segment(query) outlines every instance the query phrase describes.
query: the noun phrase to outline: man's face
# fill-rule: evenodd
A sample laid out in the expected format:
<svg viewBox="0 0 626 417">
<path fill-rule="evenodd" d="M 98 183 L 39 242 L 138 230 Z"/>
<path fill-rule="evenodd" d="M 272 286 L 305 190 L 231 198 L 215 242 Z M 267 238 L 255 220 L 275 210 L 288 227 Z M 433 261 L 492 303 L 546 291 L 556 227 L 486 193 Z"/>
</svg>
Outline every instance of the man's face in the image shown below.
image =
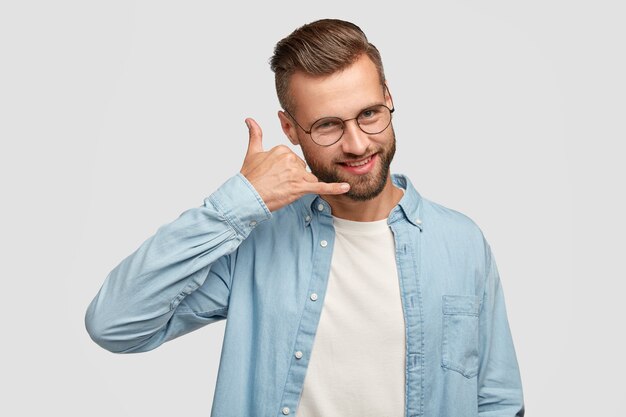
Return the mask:
<svg viewBox="0 0 626 417">
<path fill-rule="evenodd" d="M 355 120 L 345 122 L 344 133 L 339 142 L 327 147 L 320 146 L 313 142 L 310 136 L 294 125 L 283 112 L 281 119 L 283 129 L 293 143 L 301 146 L 304 157 L 313 174 L 322 182 L 348 182 L 351 186 L 350 191 L 344 195 L 356 201 L 364 201 L 376 197 L 385 187 L 389 174 L 389 167 L 395 153 L 395 136 L 392 125 L 382 132 L 374 135 L 365 133 L 360 129 Z M 347 119 L 352 119 L 365 109 L 374 105 L 383 104 L 392 107 L 391 99 L 381 84 L 376 68 L 368 56 L 364 55 L 351 66 L 344 70 L 329 76 L 315 77 L 299 72 L 295 73 L 290 80 L 290 92 L 296 107 L 293 115 L 303 128 L 309 130 L 311 125 L 320 118 L 332 116 Z"/>
</svg>

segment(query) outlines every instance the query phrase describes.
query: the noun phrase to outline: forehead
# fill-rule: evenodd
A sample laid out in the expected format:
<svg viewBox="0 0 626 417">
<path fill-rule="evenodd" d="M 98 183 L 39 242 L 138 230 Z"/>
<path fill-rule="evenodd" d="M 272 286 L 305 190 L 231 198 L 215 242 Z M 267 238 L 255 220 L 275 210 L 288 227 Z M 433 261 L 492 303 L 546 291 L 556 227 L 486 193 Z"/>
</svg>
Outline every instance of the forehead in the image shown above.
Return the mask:
<svg viewBox="0 0 626 417">
<path fill-rule="evenodd" d="M 304 122 L 312 122 L 320 118 L 328 116 L 336 116 L 344 118 L 354 117 L 355 113 L 370 105 L 383 103 L 383 90 L 375 64 L 366 55 L 362 55 L 355 63 L 345 69 L 327 76 L 312 76 L 300 71 L 294 73 L 290 80 L 289 90 L 296 108 L 296 117 Z"/>
</svg>

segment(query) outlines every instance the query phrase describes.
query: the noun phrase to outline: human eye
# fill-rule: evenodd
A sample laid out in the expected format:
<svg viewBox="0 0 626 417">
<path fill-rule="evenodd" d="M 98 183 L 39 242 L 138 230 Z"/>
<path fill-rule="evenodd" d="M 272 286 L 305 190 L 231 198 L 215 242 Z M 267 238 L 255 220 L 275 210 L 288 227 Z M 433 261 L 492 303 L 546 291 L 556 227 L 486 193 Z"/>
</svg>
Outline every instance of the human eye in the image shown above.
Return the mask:
<svg viewBox="0 0 626 417">
<path fill-rule="evenodd" d="M 315 123 L 313 129 L 320 132 L 324 132 L 331 131 L 341 128 L 341 124 L 342 124 L 341 120 L 333 118 L 329 118 L 323 119 Z"/>
<path fill-rule="evenodd" d="M 367 122 L 374 121 L 381 117 L 382 111 L 379 105 L 375 107 L 372 107 L 364 110 L 360 113 L 358 118 L 360 122 Z"/>
<path fill-rule="evenodd" d="M 361 118 L 365 119 L 373 117 L 376 113 L 376 110 L 374 109 L 365 109 L 361 114 Z"/>
</svg>

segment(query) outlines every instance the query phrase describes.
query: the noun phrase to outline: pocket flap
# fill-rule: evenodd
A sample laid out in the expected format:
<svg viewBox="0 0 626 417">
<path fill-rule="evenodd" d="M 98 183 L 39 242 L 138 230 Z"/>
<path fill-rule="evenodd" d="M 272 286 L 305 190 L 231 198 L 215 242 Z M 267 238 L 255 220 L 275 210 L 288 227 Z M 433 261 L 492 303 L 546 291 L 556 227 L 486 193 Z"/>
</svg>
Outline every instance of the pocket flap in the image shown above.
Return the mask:
<svg viewBox="0 0 626 417">
<path fill-rule="evenodd" d="M 478 316 L 480 308 L 480 301 L 479 297 L 472 295 L 443 295 L 443 314 L 448 315 L 469 315 Z"/>
</svg>

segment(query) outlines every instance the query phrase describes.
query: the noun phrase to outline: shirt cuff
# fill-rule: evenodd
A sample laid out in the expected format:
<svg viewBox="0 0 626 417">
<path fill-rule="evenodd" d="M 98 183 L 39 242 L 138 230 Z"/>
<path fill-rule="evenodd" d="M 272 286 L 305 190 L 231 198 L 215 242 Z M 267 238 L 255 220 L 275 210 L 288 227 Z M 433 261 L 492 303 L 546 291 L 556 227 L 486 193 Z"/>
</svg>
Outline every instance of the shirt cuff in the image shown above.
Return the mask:
<svg viewBox="0 0 626 417">
<path fill-rule="evenodd" d="M 272 215 L 259 194 L 243 174 L 240 173 L 230 178 L 205 200 L 205 205 L 213 205 L 231 226 L 245 239 L 257 225 L 263 221 L 270 219 Z"/>
</svg>

